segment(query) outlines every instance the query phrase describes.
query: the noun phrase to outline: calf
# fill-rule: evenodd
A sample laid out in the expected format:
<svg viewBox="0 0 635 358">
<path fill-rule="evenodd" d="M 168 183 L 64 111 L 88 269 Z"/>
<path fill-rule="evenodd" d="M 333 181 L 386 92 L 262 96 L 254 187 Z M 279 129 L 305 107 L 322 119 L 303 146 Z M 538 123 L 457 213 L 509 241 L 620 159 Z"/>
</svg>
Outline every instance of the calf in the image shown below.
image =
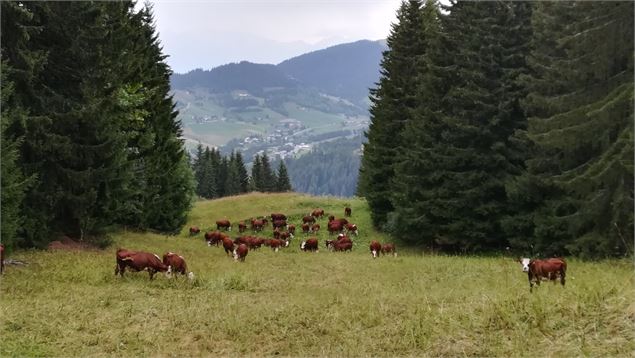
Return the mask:
<svg viewBox="0 0 635 358">
<path fill-rule="evenodd" d="M 224 219 L 224 220 L 216 220 L 217 230 L 219 230 L 222 228 L 228 231 L 231 231 L 231 223 L 229 220 Z"/>
<path fill-rule="evenodd" d="M 355 224 L 347 223 L 345 226 L 347 233 L 349 232 L 358 236 L 358 229 L 356 225 Z"/>
<path fill-rule="evenodd" d="M 247 245 L 243 244 L 240 244 L 235 250 L 234 248 L 233 255 L 235 260 L 238 261 L 244 262 L 246 257 L 248 253 L 248 249 Z"/>
<path fill-rule="evenodd" d="M 322 209 L 316 209 L 312 211 L 311 216 L 315 217 L 316 218 L 321 218 L 324 214 L 324 210 Z"/>
<path fill-rule="evenodd" d="M 178 274 L 186 275 L 191 281 L 194 277 L 193 272 L 188 272 L 187 265 L 183 257 L 172 252 L 168 252 L 163 255 L 163 259 L 162 261 L 164 265 L 168 266 L 168 270 L 167 273 L 170 274 L 174 272 Z"/>
<path fill-rule="evenodd" d="M 370 244 L 370 250 L 373 257 L 374 258 L 376 258 L 380 252 L 382 248 L 381 244 L 377 241 L 373 240 Z"/>
<path fill-rule="evenodd" d="M 319 251 L 318 246 L 318 239 L 316 238 L 310 238 L 307 240 L 302 242 L 301 245 L 300 249 L 304 251 L 318 252 Z"/>
<path fill-rule="evenodd" d="M 189 232 L 191 236 L 196 235 L 201 232 L 200 231 L 200 230 L 198 226 L 194 226 L 189 228 Z"/>
<path fill-rule="evenodd" d="M 126 267 L 136 271 L 147 270 L 149 273 L 151 281 L 156 272 L 165 272 L 169 270 L 168 266 L 164 265 L 160 258 L 155 254 L 144 252 L 136 252 L 123 249 L 118 249 L 116 255 L 117 266 L 115 270 L 115 275 L 119 273 L 122 278 Z"/>
<path fill-rule="evenodd" d="M 558 277 L 563 287 L 565 285 L 565 281 L 567 265 L 565 260 L 561 258 L 553 258 L 542 260 L 538 259 L 520 258 L 517 261 L 521 263 L 523 268 L 523 272 L 527 272 L 531 292 L 534 285 L 539 286 L 541 280 L 552 280 L 555 284 Z"/>
<path fill-rule="evenodd" d="M 316 233 L 320 230 L 320 225 L 317 223 L 316 223 L 311 226 L 311 232 Z"/>
<path fill-rule="evenodd" d="M 388 254 L 392 253 L 395 257 L 397 256 L 396 249 L 395 245 L 391 243 L 387 243 L 387 244 L 382 245 L 381 252 L 383 254 Z"/>
<path fill-rule="evenodd" d="M 344 211 L 345 215 L 346 216 L 350 217 L 352 212 L 352 209 L 349 207 L 345 207 Z"/>
</svg>

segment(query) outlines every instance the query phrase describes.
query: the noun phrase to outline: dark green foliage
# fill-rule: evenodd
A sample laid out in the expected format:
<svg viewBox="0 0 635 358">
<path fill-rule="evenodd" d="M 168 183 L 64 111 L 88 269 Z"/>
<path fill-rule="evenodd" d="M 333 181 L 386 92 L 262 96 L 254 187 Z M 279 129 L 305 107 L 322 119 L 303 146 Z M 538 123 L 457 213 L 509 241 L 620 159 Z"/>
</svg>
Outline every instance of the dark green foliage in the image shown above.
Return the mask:
<svg viewBox="0 0 635 358">
<path fill-rule="evenodd" d="M 261 165 L 259 174 L 258 174 L 262 181 L 261 185 L 258 189 L 263 192 L 276 192 L 276 186 L 277 182 L 276 173 L 272 169 L 271 164 L 268 156 L 264 152 L 260 159 L 261 161 Z"/>
<path fill-rule="evenodd" d="M 519 179 L 515 195 L 526 202 L 527 213 L 520 218 L 527 235 L 523 244 L 545 254 L 570 253 L 589 257 L 632 253 L 633 229 L 633 3 L 559 2 L 560 3 L 537 3 L 533 24 L 535 33 L 534 46 L 530 59 L 531 73 L 526 78 L 526 85 L 530 93 L 524 104 L 530 117 L 528 130 L 518 136 L 533 145 L 534 153 L 527 163 L 528 173 Z"/>
<path fill-rule="evenodd" d="M 417 61 L 426 51 L 426 47 L 421 8 L 422 2 L 418 0 L 403 1 L 397 13 L 397 23 L 393 25 L 387 41 L 388 48 L 381 63 L 381 77 L 377 87 L 371 90 L 371 121 L 367 134 L 368 141 L 364 146 L 364 153 L 361 164 L 358 192 L 366 197 L 370 207 L 374 225 L 381 227 L 385 224 L 388 214 L 394 209 L 390 199 L 391 190 L 390 184 L 393 179 L 395 160 L 403 143 L 400 135 L 405 125 L 412 118 L 412 111 L 418 104 L 416 95 L 417 83 Z"/>
<path fill-rule="evenodd" d="M 277 175 L 276 192 L 287 192 L 292 191 L 292 187 L 291 186 L 290 181 L 284 161 L 281 160 L 278 169 Z"/>
<path fill-rule="evenodd" d="M 242 156 L 239 152 L 232 152 L 229 157 L 223 157 L 218 150 L 207 147 L 203 152 L 202 145 L 198 145 L 196 157 L 192 165 L 194 171 L 197 184 L 196 194 L 201 197 L 209 199 L 245 193 L 249 191 L 249 177 L 243 161 Z"/>
<path fill-rule="evenodd" d="M 318 145 L 310 152 L 296 159 L 290 159 L 285 162 L 292 181 L 293 187 L 296 191 L 310 193 L 316 195 L 332 195 L 346 197 L 352 197 L 355 193 L 359 170 L 362 139 L 361 135 L 351 138 L 343 138 Z"/>
</svg>

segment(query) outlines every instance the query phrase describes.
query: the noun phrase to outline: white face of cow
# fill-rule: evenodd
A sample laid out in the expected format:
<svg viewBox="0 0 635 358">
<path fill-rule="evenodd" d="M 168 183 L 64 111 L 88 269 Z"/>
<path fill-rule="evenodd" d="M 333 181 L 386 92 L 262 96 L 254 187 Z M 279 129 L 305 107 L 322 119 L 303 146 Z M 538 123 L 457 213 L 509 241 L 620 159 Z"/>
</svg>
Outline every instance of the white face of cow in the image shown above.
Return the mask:
<svg viewBox="0 0 635 358">
<path fill-rule="evenodd" d="M 375 258 L 377 257 L 377 250 L 373 250 L 371 251 L 374 259 Z"/>
<path fill-rule="evenodd" d="M 519 259 L 520 264 L 521 262 L 523 272 L 527 272 L 529 271 L 529 267 L 530 259 L 528 258 L 521 258 L 523 259 Z"/>
<path fill-rule="evenodd" d="M 189 272 L 188 275 L 187 274 L 189 280 L 194 280 L 195 277 L 193 272 Z"/>
<path fill-rule="evenodd" d="M 233 252 L 233 256 L 236 261 L 238 260 L 238 258 L 237 249 L 234 249 Z"/>
<path fill-rule="evenodd" d="M 306 241 L 303 241 L 301 244 L 301 249 L 304 250 L 305 249 Z"/>
</svg>

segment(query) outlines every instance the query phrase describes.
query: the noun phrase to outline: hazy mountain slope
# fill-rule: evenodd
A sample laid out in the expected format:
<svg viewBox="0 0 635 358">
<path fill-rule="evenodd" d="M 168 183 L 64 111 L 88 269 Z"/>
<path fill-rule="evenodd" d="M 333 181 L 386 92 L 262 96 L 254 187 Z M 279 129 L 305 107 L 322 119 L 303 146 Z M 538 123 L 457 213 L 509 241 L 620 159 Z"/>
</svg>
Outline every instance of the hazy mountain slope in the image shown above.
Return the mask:
<svg viewBox="0 0 635 358">
<path fill-rule="evenodd" d="M 377 41 L 362 40 L 356 42 L 338 45 L 312 52 L 284 61 L 277 66 L 280 70 L 305 85 L 315 87 L 326 93 L 352 100 L 356 102 L 363 101 L 368 95 L 368 90 L 379 78 L 379 66 L 382 56 L 382 52 L 386 49 L 385 42 Z"/>
</svg>

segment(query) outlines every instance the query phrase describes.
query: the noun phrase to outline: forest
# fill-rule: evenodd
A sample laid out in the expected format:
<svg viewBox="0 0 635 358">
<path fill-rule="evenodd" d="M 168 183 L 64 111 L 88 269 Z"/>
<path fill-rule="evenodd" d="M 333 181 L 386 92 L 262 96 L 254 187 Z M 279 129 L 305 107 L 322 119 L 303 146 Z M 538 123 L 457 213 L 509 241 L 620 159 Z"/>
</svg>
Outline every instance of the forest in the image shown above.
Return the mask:
<svg viewBox="0 0 635 358">
<path fill-rule="evenodd" d="M 381 66 L 381 79 L 371 91 L 371 120 L 361 164 L 358 192 L 367 198 L 375 226 L 411 244 L 453 252 L 473 252 L 504 249 L 541 255 L 576 255 L 582 257 L 624 256 L 633 252 L 633 2 L 523 2 L 509 1 L 436 3 L 411 0 L 402 3 L 390 33 Z"/>
</svg>

